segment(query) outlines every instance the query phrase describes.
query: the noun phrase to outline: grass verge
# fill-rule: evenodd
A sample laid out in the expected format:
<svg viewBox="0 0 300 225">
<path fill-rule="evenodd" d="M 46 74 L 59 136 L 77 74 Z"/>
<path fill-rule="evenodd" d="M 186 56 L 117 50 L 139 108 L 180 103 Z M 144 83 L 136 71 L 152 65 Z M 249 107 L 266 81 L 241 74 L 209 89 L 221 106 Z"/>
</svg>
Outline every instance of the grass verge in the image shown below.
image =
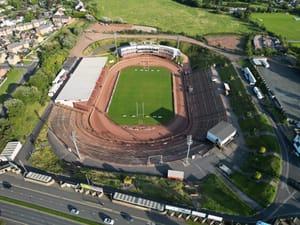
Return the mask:
<svg viewBox="0 0 300 225">
<path fill-rule="evenodd" d="M 241 165 L 241 168 L 246 172 L 250 172 L 254 174 L 256 170 L 262 173 L 263 178 L 279 178 L 281 171 L 281 160 L 282 159 L 277 156 L 273 155 L 264 155 L 251 153 L 248 157 L 245 162 Z"/>
<path fill-rule="evenodd" d="M 267 183 L 263 182 L 257 182 L 250 179 L 238 172 L 234 172 L 230 177 L 231 181 L 241 190 L 247 195 L 254 200 L 260 204 L 261 206 L 266 207 L 274 201 L 276 195 L 277 189 L 277 188 Z"/>
<path fill-rule="evenodd" d="M 208 210 L 212 210 L 217 212 L 235 215 L 240 215 L 249 216 L 255 212 L 244 202 L 218 177 L 214 174 L 210 174 L 204 181 L 204 182 L 199 185 L 199 189 L 202 197 L 201 204 L 202 207 Z"/>
<path fill-rule="evenodd" d="M 272 135 L 267 135 L 249 136 L 245 135 L 244 137 L 248 147 L 252 149 L 257 149 L 255 150 L 261 149 L 259 148 L 263 146 L 266 147 L 267 151 L 271 152 L 275 152 L 280 153 L 280 146 L 278 142 L 277 137 Z"/>
</svg>

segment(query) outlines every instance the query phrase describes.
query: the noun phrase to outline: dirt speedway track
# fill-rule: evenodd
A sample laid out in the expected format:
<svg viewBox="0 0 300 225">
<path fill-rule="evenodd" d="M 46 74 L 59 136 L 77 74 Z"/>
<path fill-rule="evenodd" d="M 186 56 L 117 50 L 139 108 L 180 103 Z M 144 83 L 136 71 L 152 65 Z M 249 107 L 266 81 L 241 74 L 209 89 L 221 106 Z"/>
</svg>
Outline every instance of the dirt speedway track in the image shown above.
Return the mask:
<svg viewBox="0 0 300 225">
<path fill-rule="evenodd" d="M 189 75 L 184 75 L 178 66 L 167 59 L 155 56 L 147 55 L 141 55 L 123 59 L 118 63 L 102 73 L 93 92 L 92 96 L 87 104 L 90 107 L 88 111 L 79 110 L 57 105 L 53 109 L 50 119 L 50 126 L 52 131 L 65 146 L 74 146 L 70 137 L 72 131 L 76 131 L 77 141 L 77 145 L 83 158 L 89 158 L 106 162 L 130 165 L 146 164 L 151 157 L 151 163 L 158 163 L 157 159 L 162 154 L 164 162 L 181 159 L 186 156 L 186 134 L 192 134 L 197 145 L 193 148 L 191 153 L 200 151 L 207 148 L 205 140 L 206 131 L 219 121 L 226 118 L 225 111 L 220 97 L 216 92 L 210 79 L 210 75 L 208 71 L 197 72 Z M 106 109 L 119 71 L 129 66 L 143 66 L 145 61 L 149 62 L 149 66 L 164 66 L 172 72 L 175 119 L 166 125 L 148 126 L 120 126 L 111 121 L 107 116 Z M 193 84 L 194 89 L 193 93 L 187 93 L 187 86 Z"/>
</svg>

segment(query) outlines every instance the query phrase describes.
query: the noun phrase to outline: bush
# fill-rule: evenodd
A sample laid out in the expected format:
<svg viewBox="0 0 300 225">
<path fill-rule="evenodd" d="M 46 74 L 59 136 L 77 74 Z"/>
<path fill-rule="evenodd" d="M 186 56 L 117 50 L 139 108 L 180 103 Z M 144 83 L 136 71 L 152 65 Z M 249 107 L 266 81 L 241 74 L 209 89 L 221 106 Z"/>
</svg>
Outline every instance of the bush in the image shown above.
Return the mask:
<svg viewBox="0 0 300 225">
<path fill-rule="evenodd" d="M 256 171 L 254 175 L 254 177 L 256 180 L 260 180 L 262 178 L 262 174 L 260 172 Z"/>
<path fill-rule="evenodd" d="M 263 146 L 261 147 L 260 148 L 259 153 L 264 154 L 266 152 L 266 148 Z"/>
</svg>

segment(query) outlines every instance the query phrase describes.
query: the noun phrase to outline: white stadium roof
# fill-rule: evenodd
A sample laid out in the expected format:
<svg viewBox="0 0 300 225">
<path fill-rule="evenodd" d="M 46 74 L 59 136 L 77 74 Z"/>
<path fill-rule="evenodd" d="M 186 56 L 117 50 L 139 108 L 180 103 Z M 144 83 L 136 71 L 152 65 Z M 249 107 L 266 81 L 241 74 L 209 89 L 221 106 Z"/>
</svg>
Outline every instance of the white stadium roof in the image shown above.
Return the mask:
<svg viewBox="0 0 300 225">
<path fill-rule="evenodd" d="M 105 64 L 107 60 L 107 57 L 88 57 L 82 59 L 80 63 L 74 72 L 70 77 L 68 81 L 64 87 L 55 100 L 57 102 L 68 105 L 72 106 L 72 102 L 87 101 L 89 98 L 92 92 L 97 80 L 100 75 Z"/>
</svg>

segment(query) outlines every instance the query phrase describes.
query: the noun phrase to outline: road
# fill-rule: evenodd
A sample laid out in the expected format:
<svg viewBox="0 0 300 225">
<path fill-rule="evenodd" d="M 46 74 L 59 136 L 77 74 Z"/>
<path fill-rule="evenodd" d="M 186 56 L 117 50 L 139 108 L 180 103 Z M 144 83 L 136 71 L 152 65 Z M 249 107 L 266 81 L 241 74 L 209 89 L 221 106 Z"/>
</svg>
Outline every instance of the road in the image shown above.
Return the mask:
<svg viewBox="0 0 300 225">
<path fill-rule="evenodd" d="M 134 225 L 144 225 L 152 221 L 158 224 L 183 225 L 186 224 L 181 220 L 175 220 L 175 218 L 171 218 L 157 213 L 156 212 L 144 211 L 112 203 L 105 195 L 100 198 L 89 196 L 77 193 L 70 189 L 61 189 L 58 185 L 44 186 L 28 182 L 24 182 L 22 177 L 18 175 L 5 174 L 0 176 L 1 181 L 4 181 L 8 182 L 13 186 L 10 188 L 3 187 L 2 182 L 0 184 L 0 195 L 23 201 L 28 202 L 62 212 L 68 214 L 69 214 L 68 206 L 75 206 L 80 212 L 78 216 L 93 221 L 101 223 L 103 216 L 108 215 L 116 221 L 116 224 L 128 224 L 120 215 L 120 212 L 124 211 L 130 214 L 134 219 Z M 42 224 L 58 224 L 49 222 L 53 219 L 46 220 L 44 216 L 38 216 L 45 220 Z M 9 214 L 8 218 L 18 219 L 18 214 Z M 7 214 L 7 209 L 1 204 L 0 209 Z M 26 223 L 27 216 L 26 218 L 21 217 L 19 221 Z"/>
<path fill-rule="evenodd" d="M 47 214 L 34 210 L 11 204 L 4 202 L 1 201 L 1 207 L 0 205 L 1 213 L 1 217 L 2 217 L 8 221 L 7 225 L 12 224 L 18 224 L 23 225 L 27 224 L 34 225 L 48 224 L 63 225 L 76 225 L 81 224 L 73 221 L 72 221 L 59 217 L 54 216 Z"/>
</svg>

